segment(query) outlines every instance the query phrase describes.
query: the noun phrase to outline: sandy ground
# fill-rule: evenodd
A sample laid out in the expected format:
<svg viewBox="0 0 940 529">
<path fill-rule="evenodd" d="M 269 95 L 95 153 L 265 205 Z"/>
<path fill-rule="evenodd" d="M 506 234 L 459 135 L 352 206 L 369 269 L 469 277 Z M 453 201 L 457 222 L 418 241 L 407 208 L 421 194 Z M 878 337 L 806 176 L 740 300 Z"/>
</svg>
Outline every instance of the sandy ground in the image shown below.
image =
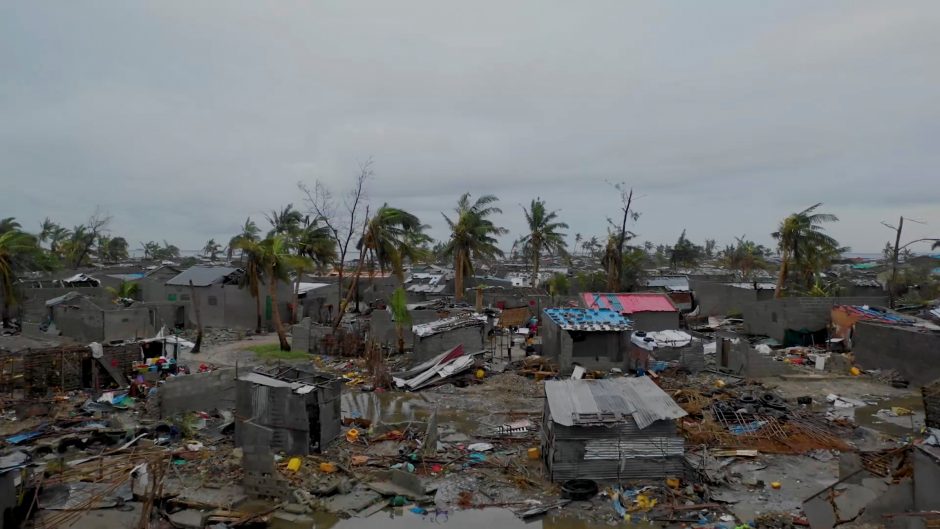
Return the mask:
<svg viewBox="0 0 940 529">
<path fill-rule="evenodd" d="M 221 366 L 231 367 L 237 365 L 253 365 L 259 363 L 254 352 L 250 351 L 248 347 L 273 343 L 277 343 L 278 339 L 276 333 L 270 333 L 266 335 L 254 336 L 244 340 L 205 346 L 202 352 L 195 354 L 189 351 L 182 352 L 179 356 L 180 364 L 187 365 L 206 363 Z"/>
</svg>

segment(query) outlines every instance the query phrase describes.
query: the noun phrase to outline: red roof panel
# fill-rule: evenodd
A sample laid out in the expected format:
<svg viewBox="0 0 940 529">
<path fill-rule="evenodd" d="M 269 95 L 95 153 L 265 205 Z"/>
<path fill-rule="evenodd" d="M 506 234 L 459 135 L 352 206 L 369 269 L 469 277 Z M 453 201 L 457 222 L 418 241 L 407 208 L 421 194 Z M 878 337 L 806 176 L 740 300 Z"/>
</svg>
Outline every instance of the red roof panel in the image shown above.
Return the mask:
<svg viewBox="0 0 940 529">
<path fill-rule="evenodd" d="M 639 312 L 677 312 L 678 310 L 667 294 L 661 293 L 581 293 L 586 308 L 608 308 L 624 314 L 631 314 Z"/>
</svg>

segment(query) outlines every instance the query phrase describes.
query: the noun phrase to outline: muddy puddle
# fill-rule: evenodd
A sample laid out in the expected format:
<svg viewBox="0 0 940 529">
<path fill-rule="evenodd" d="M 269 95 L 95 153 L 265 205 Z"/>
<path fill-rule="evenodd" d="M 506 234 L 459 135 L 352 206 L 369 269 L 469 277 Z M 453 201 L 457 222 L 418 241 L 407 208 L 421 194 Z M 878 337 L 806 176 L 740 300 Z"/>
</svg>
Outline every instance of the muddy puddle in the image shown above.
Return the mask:
<svg viewBox="0 0 940 529">
<path fill-rule="evenodd" d="M 411 529 L 444 525 L 457 529 L 476 529 L 482 527 L 502 528 L 553 529 L 597 529 L 610 527 L 609 525 L 586 521 L 573 516 L 547 515 L 528 521 L 519 520 L 511 510 L 494 508 L 446 511 L 431 511 L 426 514 L 415 514 L 407 507 L 383 511 L 367 518 L 358 518 L 342 519 L 326 513 L 317 513 L 315 516 L 317 529 Z M 629 525 L 621 524 L 617 526 L 630 527 Z"/>
<path fill-rule="evenodd" d="M 917 395 L 891 398 L 886 400 L 878 400 L 876 405 L 855 408 L 855 422 L 860 426 L 866 427 L 892 437 L 899 437 L 916 436 L 924 424 L 925 417 L 923 409 L 923 402 L 921 396 Z M 892 416 L 892 408 L 910 410 L 913 414 L 896 416 Z"/>
</svg>

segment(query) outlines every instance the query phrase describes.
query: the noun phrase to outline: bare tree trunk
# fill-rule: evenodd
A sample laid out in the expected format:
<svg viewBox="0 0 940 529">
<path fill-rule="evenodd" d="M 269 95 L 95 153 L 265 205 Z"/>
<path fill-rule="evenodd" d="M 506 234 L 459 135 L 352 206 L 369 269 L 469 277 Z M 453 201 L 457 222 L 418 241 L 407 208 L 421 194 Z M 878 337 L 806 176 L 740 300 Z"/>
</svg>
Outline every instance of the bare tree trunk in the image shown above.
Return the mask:
<svg viewBox="0 0 940 529">
<path fill-rule="evenodd" d="M 256 327 L 255 331 L 257 335 L 262 333 L 262 316 L 261 301 L 260 297 L 262 293 L 259 291 L 255 297 L 256 307 Z"/>
<path fill-rule="evenodd" d="M 789 255 L 785 248 L 782 254 L 781 264 L 776 285 L 774 298 L 778 298 L 782 297 L 786 279 L 789 271 Z"/>
<path fill-rule="evenodd" d="M 897 268 L 899 256 L 899 247 L 904 218 L 902 215 L 900 218 L 898 227 L 896 231 L 896 238 L 892 256 L 892 266 L 890 280 L 888 287 L 889 301 L 889 307 L 893 309 L 895 306 L 895 292 L 896 286 Z"/>
<path fill-rule="evenodd" d="M 200 302 L 192 281 L 190 279 L 189 284 L 191 296 L 191 303 L 193 307 L 197 325 L 197 336 L 194 347 L 192 349 L 192 353 L 200 353 L 201 345 L 203 338 L 203 329 L 201 317 Z"/>
<path fill-rule="evenodd" d="M 404 354 L 404 326 L 400 323 L 396 323 L 397 331 L 398 350 L 399 354 Z"/>
<path fill-rule="evenodd" d="M 270 278 L 269 289 L 269 294 L 271 298 L 273 323 L 277 334 L 281 351 L 290 351 L 291 347 L 286 338 L 286 334 L 282 323 L 278 306 L 277 291 L 277 279 L 273 273 L 273 269 L 269 269 L 268 274 Z"/>
<path fill-rule="evenodd" d="M 464 249 L 458 249 L 455 255 L 455 302 L 459 302 L 463 300 L 463 253 Z"/>
<path fill-rule="evenodd" d="M 358 285 L 358 280 L 363 267 L 364 260 L 360 258 L 355 275 L 352 279 L 346 295 L 340 302 L 339 311 L 334 320 L 332 329 L 335 331 L 339 327 L 343 314 L 345 314 L 346 309 L 355 293 Z"/>
<path fill-rule="evenodd" d="M 299 317 L 298 319 L 299 309 L 299 289 L 302 277 L 303 272 L 303 268 L 297 269 L 297 277 L 294 284 L 293 297 L 293 310 L 292 314 L 291 323 L 294 324 L 299 323 Z"/>
<path fill-rule="evenodd" d="M 532 287 L 537 288 L 539 281 L 540 257 L 540 250 L 539 245 L 535 244 L 533 245 L 534 263 L 533 270 Z"/>
<path fill-rule="evenodd" d="M 622 259 L 626 237 L 626 226 L 632 202 L 633 192 L 632 187 L 629 192 L 624 210 L 624 213 L 618 245 L 618 254 L 621 258 L 617 260 Z M 623 267 L 622 265 L 618 267 L 617 276 L 618 286 L 622 288 L 623 282 Z"/>
</svg>

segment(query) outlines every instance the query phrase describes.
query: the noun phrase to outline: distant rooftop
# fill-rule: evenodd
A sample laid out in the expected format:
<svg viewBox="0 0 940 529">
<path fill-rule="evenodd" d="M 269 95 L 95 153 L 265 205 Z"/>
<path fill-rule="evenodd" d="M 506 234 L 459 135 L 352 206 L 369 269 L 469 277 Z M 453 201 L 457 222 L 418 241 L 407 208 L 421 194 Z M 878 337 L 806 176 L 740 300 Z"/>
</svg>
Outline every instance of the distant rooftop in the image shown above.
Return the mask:
<svg viewBox="0 0 940 529">
<path fill-rule="evenodd" d="M 193 285 L 201 287 L 208 286 L 221 281 L 231 274 L 239 270 L 238 268 L 223 266 L 214 266 L 198 265 L 190 268 L 173 277 L 166 281 L 166 285 L 179 286 L 188 286 L 191 280 Z"/>
<path fill-rule="evenodd" d="M 582 298 L 586 307 L 593 308 L 610 309 L 623 314 L 633 314 L 639 312 L 678 312 L 677 307 L 667 295 L 662 293 L 582 293 Z"/>
<path fill-rule="evenodd" d="M 544 313 L 564 330 L 574 330 L 600 332 L 605 331 L 619 331 L 631 329 L 632 322 L 619 313 L 609 309 L 565 308 L 546 308 Z"/>
</svg>

